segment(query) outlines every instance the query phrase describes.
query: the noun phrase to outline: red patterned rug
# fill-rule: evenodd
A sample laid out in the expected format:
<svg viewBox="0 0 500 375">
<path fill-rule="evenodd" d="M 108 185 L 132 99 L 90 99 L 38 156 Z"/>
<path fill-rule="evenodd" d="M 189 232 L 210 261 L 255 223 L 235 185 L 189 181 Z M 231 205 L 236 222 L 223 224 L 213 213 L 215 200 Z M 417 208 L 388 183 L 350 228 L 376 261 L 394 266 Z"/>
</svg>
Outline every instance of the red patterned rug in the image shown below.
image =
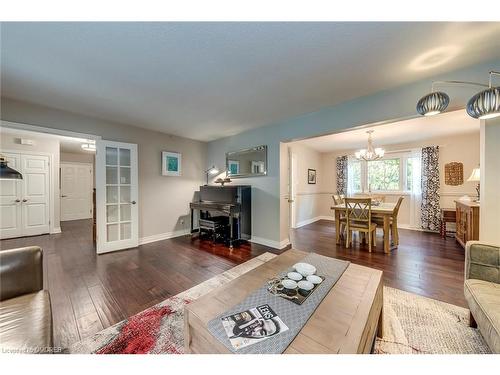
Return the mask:
<svg viewBox="0 0 500 375">
<path fill-rule="evenodd" d="M 71 353 L 92 354 L 184 354 L 184 306 L 205 294 L 277 256 L 270 253 L 264 253 L 258 257 L 254 258 L 196 286 L 147 309 L 97 333 L 71 346 L 66 352 Z"/>
</svg>

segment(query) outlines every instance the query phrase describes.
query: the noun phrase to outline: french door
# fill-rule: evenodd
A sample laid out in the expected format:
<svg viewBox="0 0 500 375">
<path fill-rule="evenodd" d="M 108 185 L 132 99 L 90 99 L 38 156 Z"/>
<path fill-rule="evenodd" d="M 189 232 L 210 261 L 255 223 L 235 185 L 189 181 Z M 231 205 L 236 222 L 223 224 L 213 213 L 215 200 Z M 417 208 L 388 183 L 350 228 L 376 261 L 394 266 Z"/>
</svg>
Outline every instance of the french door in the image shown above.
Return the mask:
<svg viewBox="0 0 500 375">
<path fill-rule="evenodd" d="M 96 187 L 97 253 L 104 253 L 138 246 L 138 178 L 137 145 L 102 140 L 97 142 L 96 159 Z"/>
</svg>

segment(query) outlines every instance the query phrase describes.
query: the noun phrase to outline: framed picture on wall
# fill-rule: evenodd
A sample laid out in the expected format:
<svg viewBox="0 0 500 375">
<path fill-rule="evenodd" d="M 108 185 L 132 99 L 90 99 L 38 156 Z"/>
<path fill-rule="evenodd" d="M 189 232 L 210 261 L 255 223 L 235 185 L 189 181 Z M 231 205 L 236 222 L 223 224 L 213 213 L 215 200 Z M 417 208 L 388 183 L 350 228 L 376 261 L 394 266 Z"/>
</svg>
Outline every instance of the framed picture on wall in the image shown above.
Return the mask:
<svg viewBox="0 0 500 375">
<path fill-rule="evenodd" d="M 308 184 L 316 184 L 316 170 L 314 169 L 308 169 Z"/>
<path fill-rule="evenodd" d="M 173 152 L 168 152 L 164 151 L 162 154 L 162 176 L 181 176 L 182 172 L 182 157 L 181 153 Z"/>
<path fill-rule="evenodd" d="M 240 172 L 240 165 L 239 161 L 233 160 L 228 160 L 228 167 L 230 174 L 234 174 L 232 175 L 239 174 Z"/>
</svg>

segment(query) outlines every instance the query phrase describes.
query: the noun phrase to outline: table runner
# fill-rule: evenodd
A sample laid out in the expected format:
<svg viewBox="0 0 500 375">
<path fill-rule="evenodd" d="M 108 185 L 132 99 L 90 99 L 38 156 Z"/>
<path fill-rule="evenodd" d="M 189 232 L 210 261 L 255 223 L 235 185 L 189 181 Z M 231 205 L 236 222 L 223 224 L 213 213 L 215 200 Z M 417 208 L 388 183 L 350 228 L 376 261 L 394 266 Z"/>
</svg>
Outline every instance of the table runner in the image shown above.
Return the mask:
<svg viewBox="0 0 500 375">
<path fill-rule="evenodd" d="M 324 298 L 342 275 L 350 262 L 335 259 L 315 254 L 309 254 L 300 261 L 314 265 L 317 270 L 316 274 L 324 276 L 325 280 L 321 283 L 302 305 L 298 305 L 288 300 L 272 294 L 267 290 L 267 283 L 252 293 L 239 304 L 219 315 L 208 323 L 208 330 L 233 353 L 244 354 L 281 354 L 291 343 Z M 221 318 L 265 304 L 269 305 L 289 329 L 274 336 L 249 346 L 243 347 L 236 351 L 231 344 L 222 324 Z M 284 276 L 294 269 L 290 268 L 278 274 Z"/>
</svg>

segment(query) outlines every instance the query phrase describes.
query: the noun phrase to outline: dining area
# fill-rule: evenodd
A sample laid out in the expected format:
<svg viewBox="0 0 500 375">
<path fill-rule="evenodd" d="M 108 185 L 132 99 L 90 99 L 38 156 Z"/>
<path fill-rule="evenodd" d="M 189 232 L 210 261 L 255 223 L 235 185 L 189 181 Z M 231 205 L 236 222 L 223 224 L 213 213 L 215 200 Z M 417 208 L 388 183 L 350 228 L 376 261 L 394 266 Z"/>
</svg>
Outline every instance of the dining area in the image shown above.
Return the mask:
<svg viewBox="0 0 500 375">
<path fill-rule="evenodd" d="M 335 221 L 336 245 L 345 244 L 346 248 L 353 248 L 353 234 L 358 233 L 359 239 L 359 245 L 365 245 L 369 252 L 375 251 L 376 247 L 377 230 L 381 231 L 383 238 L 383 253 L 389 254 L 399 246 L 398 219 L 399 210 L 405 197 L 399 196 L 396 202 L 386 202 L 386 196 L 379 194 L 357 194 L 351 197 L 347 197 L 342 194 L 332 194 L 333 205 L 330 207 L 334 214 Z"/>
</svg>

